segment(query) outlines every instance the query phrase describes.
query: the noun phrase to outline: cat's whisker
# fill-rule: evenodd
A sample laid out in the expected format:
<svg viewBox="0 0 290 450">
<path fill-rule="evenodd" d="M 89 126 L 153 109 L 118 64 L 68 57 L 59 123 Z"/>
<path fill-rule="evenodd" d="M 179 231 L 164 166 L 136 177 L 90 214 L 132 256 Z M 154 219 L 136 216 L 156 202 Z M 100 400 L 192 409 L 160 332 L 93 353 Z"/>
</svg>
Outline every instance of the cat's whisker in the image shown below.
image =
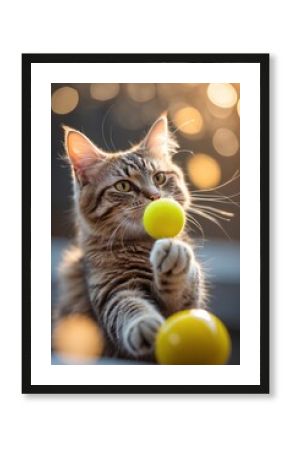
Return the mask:
<svg viewBox="0 0 290 450">
<path fill-rule="evenodd" d="M 225 200 L 225 202 L 227 201 L 229 203 L 233 205 L 238 207 L 239 209 L 239 203 L 233 200 L 232 199 L 236 197 L 240 197 L 240 193 L 237 193 L 237 195 L 226 196 L 226 195 L 224 196 Z"/>
<path fill-rule="evenodd" d="M 230 236 L 228 234 L 224 228 L 217 219 L 218 218 L 213 217 L 210 213 L 203 211 L 202 211 L 198 209 L 193 209 L 195 210 L 191 212 L 198 215 L 199 215 L 207 219 L 212 222 L 221 229 L 222 232 L 226 235 L 229 240 L 231 240 Z"/>
<path fill-rule="evenodd" d="M 235 194 L 233 194 L 228 196 L 226 195 L 205 196 L 205 195 L 201 196 L 195 195 L 197 194 L 191 195 L 190 194 L 191 202 L 193 205 L 200 204 L 200 202 L 218 203 L 221 204 L 230 204 L 235 206 L 239 208 L 239 203 L 233 200 L 232 199 L 239 196 L 239 193 Z"/>
<path fill-rule="evenodd" d="M 195 193 L 212 192 L 218 192 L 217 190 L 221 188 L 226 186 L 232 182 L 237 180 L 240 177 L 239 170 L 237 170 L 230 179 L 221 184 L 217 186 L 212 188 L 195 190 L 190 190 L 191 193 Z"/>
<path fill-rule="evenodd" d="M 220 220 L 222 220 L 226 222 L 230 222 L 231 219 L 229 218 L 227 218 L 218 214 L 213 212 L 208 212 L 207 210 L 203 211 L 206 212 L 209 216 L 214 217 Z M 194 213 L 197 211 L 195 210 L 193 213 Z M 204 210 L 199 210 L 202 211 Z"/>
<path fill-rule="evenodd" d="M 206 202 L 206 201 L 210 202 L 223 203 L 230 203 L 238 207 L 240 205 L 232 199 L 239 197 L 240 193 L 235 193 L 228 195 L 221 192 L 218 190 L 224 187 L 237 180 L 240 176 L 239 171 L 236 171 L 230 179 L 219 185 L 213 188 L 195 190 L 189 189 L 190 196 L 193 201 L 197 200 Z"/>
<path fill-rule="evenodd" d="M 238 202 L 234 201 L 230 198 L 219 199 L 217 198 L 197 198 L 191 197 L 191 205 L 195 206 L 202 205 L 205 203 L 224 205 L 230 205 L 239 208 L 240 206 Z"/>
<path fill-rule="evenodd" d="M 179 149 L 176 151 L 177 152 L 173 154 L 173 158 L 174 157 L 179 154 L 184 153 L 188 153 L 192 155 L 194 155 L 194 151 L 193 150 L 185 149 Z"/>
<path fill-rule="evenodd" d="M 202 209 L 213 212 L 213 213 L 218 214 L 222 216 L 230 218 L 234 217 L 234 213 L 226 211 L 225 210 L 209 206 L 197 204 L 196 204 L 188 209 L 192 209 L 193 211 L 196 209 Z"/>
<path fill-rule="evenodd" d="M 172 137 L 173 136 L 185 126 L 190 124 L 197 121 L 195 120 L 197 119 L 190 119 L 186 121 L 185 121 L 182 123 L 177 127 L 176 128 L 173 132 L 171 132 Z"/>
<path fill-rule="evenodd" d="M 105 130 L 105 125 L 106 121 L 109 116 L 114 105 L 113 103 L 107 110 L 102 120 L 101 128 L 102 138 L 106 147 L 107 150 L 110 150 L 110 146 L 109 148 L 105 135 L 104 128 Z"/>
<path fill-rule="evenodd" d="M 117 149 L 114 143 L 113 138 L 113 128 L 111 125 L 110 132 L 110 141 L 112 149 L 117 150 Z"/>
<path fill-rule="evenodd" d="M 238 202 L 234 202 L 229 199 L 223 199 L 225 200 L 220 199 L 208 198 L 191 198 L 192 204 L 194 205 L 203 204 L 199 202 L 218 204 L 231 205 L 238 207 L 240 206 Z"/>
<path fill-rule="evenodd" d="M 198 219 L 191 217 L 193 216 L 186 216 L 186 221 L 195 226 L 200 232 L 203 240 L 205 239 L 204 231 L 201 225 L 197 220 Z"/>
<path fill-rule="evenodd" d="M 191 197 L 194 199 L 196 198 L 199 199 L 214 199 L 212 200 L 219 199 L 228 199 L 238 197 L 240 194 L 240 192 L 234 193 L 229 195 L 220 193 L 221 194 L 214 194 L 208 195 L 204 194 L 200 194 L 189 192 Z"/>
<path fill-rule="evenodd" d="M 126 211 L 133 211 L 145 208 L 147 206 L 145 205 L 141 204 L 143 205 L 138 205 L 130 207 L 128 207 L 127 206 Z"/>
</svg>

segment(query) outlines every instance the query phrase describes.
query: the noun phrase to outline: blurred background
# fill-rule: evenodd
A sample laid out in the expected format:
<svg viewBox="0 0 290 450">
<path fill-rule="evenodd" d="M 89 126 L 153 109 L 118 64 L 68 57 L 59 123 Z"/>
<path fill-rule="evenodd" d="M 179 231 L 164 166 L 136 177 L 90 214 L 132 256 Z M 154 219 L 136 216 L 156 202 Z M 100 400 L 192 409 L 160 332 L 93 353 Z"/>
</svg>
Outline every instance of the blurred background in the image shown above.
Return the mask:
<svg viewBox="0 0 290 450">
<path fill-rule="evenodd" d="M 198 257 L 203 262 L 209 284 L 211 302 L 209 308 L 226 323 L 232 336 L 233 348 L 230 364 L 240 364 L 240 301 L 239 244 L 240 228 L 239 211 L 240 85 L 236 83 L 202 84 L 108 84 L 104 83 L 76 84 L 63 83 L 51 85 L 52 204 L 52 303 L 57 302 L 57 281 L 56 274 L 60 255 L 69 238 L 73 237 L 73 225 L 71 213 L 71 196 L 72 192 L 69 168 L 63 163 L 62 158 L 64 154 L 62 124 L 71 126 L 83 132 L 98 146 L 106 151 L 112 152 L 128 148 L 142 139 L 152 124 L 164 110 L 168 112 L 169 125 L 180 146 L 180 150 L 174 157 L 175 162 L 182 167 L 190 189 L 203 209 L 201 214 L 194 216 L 200 225 L 192 225 L 192 232 L 198 244 Z M 222 218 L 210 208 L 220 208 L 235 215 L 229 220 L 226 216 Z M 214 221 L 210 221 L 204 214 L 210 214 Z"/>
</svg>

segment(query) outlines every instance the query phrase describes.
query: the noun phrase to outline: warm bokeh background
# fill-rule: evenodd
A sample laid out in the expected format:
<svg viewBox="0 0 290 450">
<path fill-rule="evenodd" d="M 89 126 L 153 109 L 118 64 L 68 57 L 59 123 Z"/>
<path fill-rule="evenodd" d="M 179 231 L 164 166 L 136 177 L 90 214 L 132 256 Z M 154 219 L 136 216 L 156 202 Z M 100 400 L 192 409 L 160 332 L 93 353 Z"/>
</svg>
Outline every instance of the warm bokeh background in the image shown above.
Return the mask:
<svg viewBox="0 0 290 450">
<path fill-rule="evenodd" d="M 239 364 L 239 198 L 240 104 L 240 85 L 236 83 L 202 84 L 102 84 L 98 83 L 84 84 L 52 84 L 52 254 L 52 268 L 53 284 L 60 253 L 67 238 L 73 236 L 73 227 L 70 213 L 71 203 L 71 192 L 70 171 L 60 158 L 64 153 L 62 142 L 63 141 L 62 124 L 71 126 L 85 133 L 93 142 L 106 151 L 126 149 L 143 138 L 152 124 L 161 113 L 167 111 L 171 130 L 179 141 L 180 149 L 174 159 L 183 169 L 191 190 L 197 191 L 196 195 L 214 196 L 224 194 L 223 198 L 213 203 L 206 199 L 201 203 L 206 207 L 220 207 L 235 214 L 231 221 L 220 220 L 221 227 L 200 216 L 196 216 L 204 231 L 205 241 L 197 227 L 192 231 L 200 243 L 200 257 L 204 263 L 211 286 L 212 308 L 226 323 L 230 329 L 234 344 L 234 350 L 231 363 Z M 52 297 L 55 302 L 56 290 Z"/>
<path fill-rule="evenodd" d="M 162 111 L 167 110 L 171 128 L 178 140 L 182 151 L 174 158 L 182 166 L 193 189 L 203 189 L 212 188 L 229 180 L 239 168 L 239 84 L 69 84 L 52 84 L 52 171 L 53 175 L 52 192 L 52 234 L 60 236 L 66 235 L 70 229 L 66 219 L 66 213 L 70 206 L 70 194 L 69 171 L 56 157 L 63 154 L 61 123 L 69 125 L 82 131 L 98 145 L 105 150 L 111 151 L 128 148 L 130 143 L 136 143 L 143 137 L 150 126 Z M 216 226 L 201 218 L 199 218 L 207 237 L 223 238 L 225 234 Z M 230 224 L 222 223 L 231 239 L 239 240 L 239 218 L 237 214 Z M 222 192 L 231 194 L 239 192 L 239 180 L 229 184 Z"/>
</svg>

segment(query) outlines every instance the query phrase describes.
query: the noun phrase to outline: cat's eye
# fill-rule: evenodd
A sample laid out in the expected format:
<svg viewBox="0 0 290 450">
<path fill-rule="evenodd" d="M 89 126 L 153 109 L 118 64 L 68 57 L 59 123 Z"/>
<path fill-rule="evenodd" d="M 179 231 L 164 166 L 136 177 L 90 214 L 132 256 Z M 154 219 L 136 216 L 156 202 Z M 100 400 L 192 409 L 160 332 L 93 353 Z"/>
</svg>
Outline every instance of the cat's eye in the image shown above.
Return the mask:
<svg viewBox="0 0 290 450">
<path fill-rule="evenodd" d="M 116 189 L 120 192 L 128 192 L 132 190 L 132 186 L 130 182 L 125 180 L 120 180 L 122 181 L 119 181 L 114 185 Z"/>
<path fill-rule="evenodd" d="M 166 176 L 164 172 L 159 172 L 155 174 L 153 178 L 154 178 L 154 181 L 156 185 L 160 185 L 164 184 L 166 180 Z"/>
</svg>

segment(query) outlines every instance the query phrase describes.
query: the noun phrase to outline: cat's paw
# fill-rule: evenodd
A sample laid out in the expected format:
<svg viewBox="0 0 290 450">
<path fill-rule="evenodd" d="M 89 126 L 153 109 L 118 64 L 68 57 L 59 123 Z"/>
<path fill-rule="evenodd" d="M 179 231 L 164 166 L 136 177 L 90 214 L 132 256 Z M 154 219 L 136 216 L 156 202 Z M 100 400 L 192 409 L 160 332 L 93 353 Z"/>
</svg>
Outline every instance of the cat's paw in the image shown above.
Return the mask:
<svg viewBox="0 0 290 450">
<path fill-rule="evenodd" d="M 150 260 L 152 266 L 155 274 L 168 275 L 174 276 L 185 275 L 190 272 L 194 272 L 195 260 L 193 251 L 189 245 L 181 241 L 173 239 L 161 239 L 156 241 L 151 251 Z"/>
<path fill-rule="evenodd" d="M 164 320 L 162 316 L 158 314 L 154 315 L 146 316 L 139 317 L 131 321 L 126 328 L 124 335 L 124 343 L 125 349 L 129 354 L 135 358 L 139 358 L 148 357 L 152 356 L 154 352 L 154 344 L 156 335 L 161 325 Z"/>
</svg>

